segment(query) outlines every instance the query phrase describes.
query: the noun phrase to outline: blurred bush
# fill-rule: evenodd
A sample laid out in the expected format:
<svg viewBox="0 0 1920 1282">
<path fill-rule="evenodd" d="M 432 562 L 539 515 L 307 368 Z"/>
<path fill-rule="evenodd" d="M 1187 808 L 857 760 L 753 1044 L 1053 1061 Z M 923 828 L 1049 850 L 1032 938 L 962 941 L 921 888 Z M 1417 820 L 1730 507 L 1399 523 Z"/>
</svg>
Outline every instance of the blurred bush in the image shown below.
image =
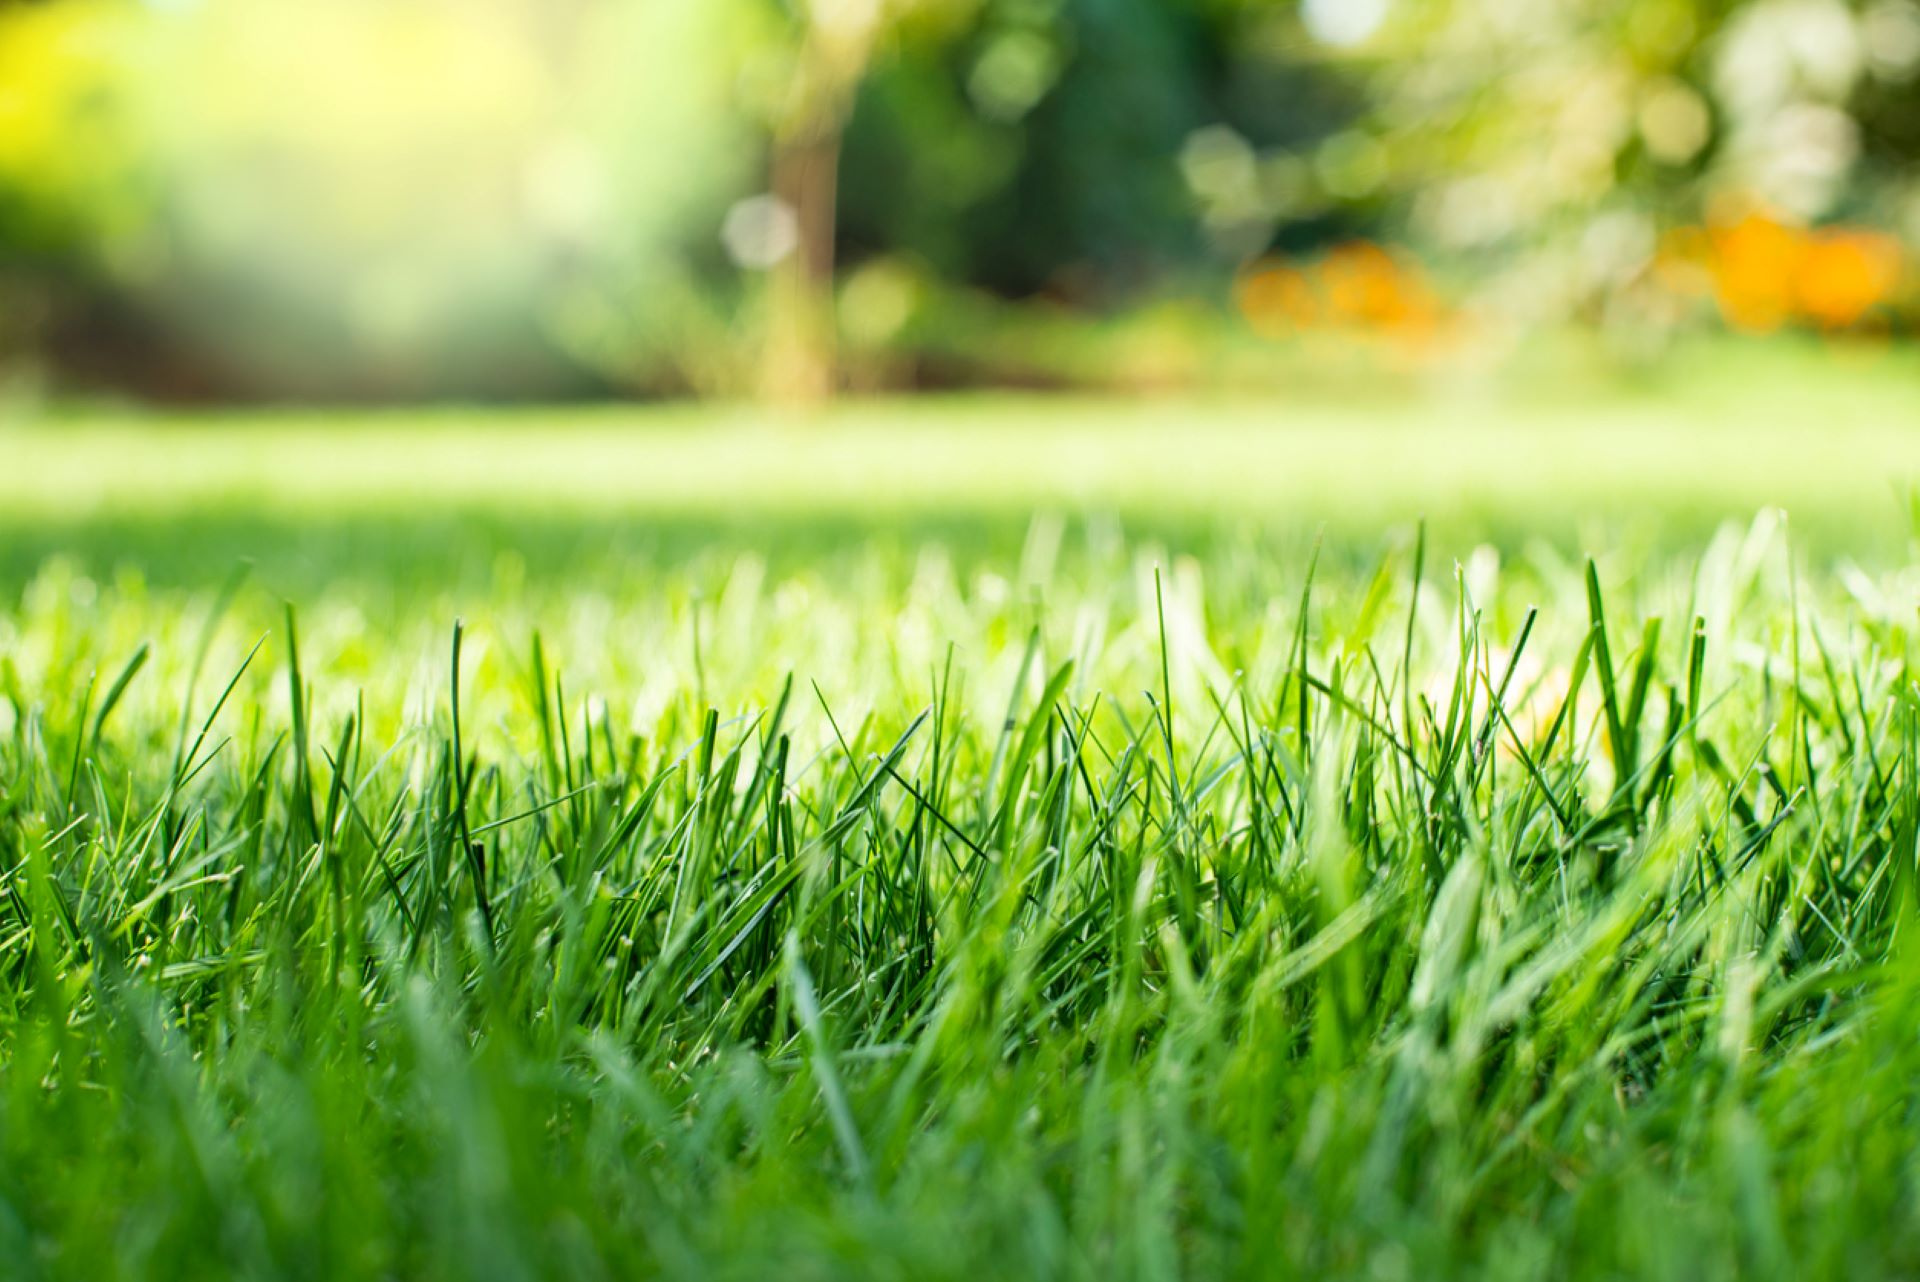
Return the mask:
<svg viewBox="0 0 1920 1282">
<path fill-rule="evenodd" d="M 215 0 L 145 5 L 103 0 L 62 0 L 0 8 L 0 226 L 15 273 L 32 279 L 84 344 L 113 333 L 167 347 L 167 362 L 221 387 L 320 396 L 553 390 L 577 380 L 579 363 L 656 378 L 674 322 L 727 276 L 709 229 L 751 163 L 750 143 L 730 102 L 737 57 L 753 43 L 752 13 L 721 0 L 666 5 L 645 0 L 327 0 Z"/>
</svg>

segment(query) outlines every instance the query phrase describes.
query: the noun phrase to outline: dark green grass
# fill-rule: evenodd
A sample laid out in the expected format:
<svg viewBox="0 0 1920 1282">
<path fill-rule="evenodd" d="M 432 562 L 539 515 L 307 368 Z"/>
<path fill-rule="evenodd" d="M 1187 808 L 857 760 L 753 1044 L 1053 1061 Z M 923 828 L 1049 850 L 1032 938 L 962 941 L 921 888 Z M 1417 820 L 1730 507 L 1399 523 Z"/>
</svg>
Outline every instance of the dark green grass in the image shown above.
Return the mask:
<svg viewBox="0 0 1920 1282">
<path fill-rule="evenodd" d="M 449 553 L 431 525 L 199 522 L 189 549 L 93 524 L 17 553 L 0 645 L 0 1272 L 53 1278 L 1202 1277 L 1901 1277 L 1920 1269 L 1920 956 L 1913 947 L 1920 789 L 1913 580 L 1896 555 L 1853 570 L 1837 551 L 1796 548 L 1776 520 L 1588 561 L 1552 543 L 1421 542 L 1411 529 L 1311 542 L 1211 526 L 1191 538 L 1100 523 L 816 530 L 796 546 L 752 532 L 596 545 L 573 524 L 547 543 L 515 524 Z M 268 581 L 218 577 L 243 552 Z"/>
</svg>

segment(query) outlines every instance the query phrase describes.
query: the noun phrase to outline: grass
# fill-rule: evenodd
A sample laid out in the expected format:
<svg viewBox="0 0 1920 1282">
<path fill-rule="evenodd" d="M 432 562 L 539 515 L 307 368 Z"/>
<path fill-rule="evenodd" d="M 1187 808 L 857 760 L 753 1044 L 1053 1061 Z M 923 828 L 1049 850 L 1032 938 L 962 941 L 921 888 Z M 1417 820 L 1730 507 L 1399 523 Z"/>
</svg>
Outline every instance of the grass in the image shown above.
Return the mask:
<svg viewBox="0 0 1920 1282">
<path fill-rule="evenodd" d="M 101 408 L 0 420 L 0 523 L 70 529 L 77 521 L 159 519 L 233 506 L 311 520 L 492 511 L 522 518 L 645 516 L 702 523 L 720 517 L 791 521 L 1000 517 L 1022 525 L 1035 508 L 1191 520 L 1229 514 L 1365 534 L 1424 512 L 1438 534 L 1478 534 L 1490 527 L 1566 539 L 1581 534 L 1570 513 L 1611 523 L 1656 516 L 1698 538 L 1766 503 L 1792 510 L 1804 534 L 1826 525 L 1857 537 L 1861 504 L 1892 512 L 1920 466 L 1920 441 L 1905 425 L 1920 406 L 1920 366 L 1905 350 L 1826 355 L 1778 345 L 1707 348 L 1629 382 L 1551 365 L 1515 383 L 1442 383 L 1419 399 L 1354 378 L 1340 397 L 1309 390 L 1292 399 L 1063 400 L 995 395 L 917 402 L 864 402 L 784 422 L 750 406 L 391 410 L 354 415 L 290 410 L 154 416 Z"/>
<path fill-rule="evenodd" d="M 1368 512 L 1312 540 L 1313 508 L 1263 513 L 1270 478 L 1240 476 L 1212 513 L 1135 480 L 1084 499 L 1089 515 L 1029 516 L 1057 487 L 995 492 L 1002 438 L 943 493 L 962 500 L 833 497 L 836 450 L 789 450 L 786 511 L 725 511 L 739 428 L 719 431 L 693 498 L 656 509 L 605 474 L 553 509 L 613 427 L 560 424 L 557 441 L 399 425 L 384 454 L 331 454 L 286 424 L 177 424 L 170 439 L 95 421 L 66 437 L 23 430 L 10 489 L 0 615 L 0 1228 L 8 1276 L 59 1278 L 1177 1277 L 1900 1277 L 1920 1269 L 1920 957 L 1915 948 L 1920 722 L 1907 520 L 1861 490 L 1904 481 L 1897 433 L 1869 425 L 1883 474 L 1861 484 L 1859 459 L 1714 469 L 1702 437 L 1672 446 L 1697 506 L 1615 543 L 1637 491 L 1587 476 L 1562 503 L 1601 538 L 1549 531 L 1496 422 L 1454 437 L 1449 466 L 1493 496 L 1417 526 L 1394 470 L 1311 497 Z M 1275 458 L 1334 435 L 1270 438 L 1208 419 L 1191 430 Z M 1030 457 L 1078 458 L 1072 421 Z M 935 460 L 968 420 L 934 410 Z M 394 508 L 412 463 L 428 496 Z M 1754 507 L 1797 496 L 1794 527 Z M 374 477 L 355 506 L 354 458 Z"/>
</svg>

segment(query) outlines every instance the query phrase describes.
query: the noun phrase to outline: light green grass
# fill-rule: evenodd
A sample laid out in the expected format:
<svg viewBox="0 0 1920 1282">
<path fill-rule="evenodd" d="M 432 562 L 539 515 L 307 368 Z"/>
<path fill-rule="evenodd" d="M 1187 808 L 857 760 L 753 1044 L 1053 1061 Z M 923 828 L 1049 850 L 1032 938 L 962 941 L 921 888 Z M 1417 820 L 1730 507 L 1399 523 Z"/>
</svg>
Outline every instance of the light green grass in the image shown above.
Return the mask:
<svg viewBox="0 0 1920 1282">
<path fill-rule="evenodd" d="M 1032 405 L 858 411 L 812 427 L 720 426 L 711 437 L 635 438 L 598 412 L 474 433 L 392 419 L 340 435 L 273 422 L 16 433 L 0 629 L 0 1273 L 53 1278 L 1904 1277 L 1920 1267 L 1919 702 L 1899 429 L 1865 417 L 1840 432 L 1884 461 L 1851 464 L 1787 413 L 1749 437 L 1710 423 L 1664 447 L 1601 422 L 1563 429 L 1590 446 L 1643 450 L 1645 486 L 1585 491 L 1577 458 L 1524 491 L 1520 420 L 1452 420 L 1445 441 L 1334 406 L 1287 437 L 1185 407 L 1191 439 L 1155 432 L 1163 407 L 1071 409 L 1056 423 Z M 1398 514 L 1435 480 L 1355 447 L 1391 438 L 1450 476 L 1540 505 L 1446 514 L 1425 544 Z M 1033 475 L 1071 481 L 1111 428 L 1110 488 L 1073 494 Z M 1719 507 L 1794 500 L 1794 532 L 1772 511 L 1700 535 Z M 1259 471 L 1311 441 L 1314 483 Z M 1657 530 L 1617 544 L 1636 492 Z M 876 469 L 867 489 L 837 474 L 845 456 Z M 756 510 L 786 468 L 785 511 Z M 1818 497 L 1822 541 L 1798 533 Z"/>
<path fill-rule="evenodd" d="M 520 515 L 643 518 L 915 516 L 1023 516 L 1038 508 L 1175 519 L 1239 517 L 1368 533 L 1423 513 L 1439 527 L 1505 526 L 1568 536 L 1575 518 L 1691 520 L 1693 531 L 1776 505 L 1811 527 L 1897 514 L 1920 469 L 1920 364 L 1904 352 L 1820 356 L 1778 346 L 1705 349 L 1630 384 L 1575 368 L 1538 371 L 1520 382 L 1438 384 L 1421 397 L 1355 380 L 1342 396 L 1305 390 L 1298 398 L 1071 400 L 1005 396 L 851 404 L 812 415 L 777 415 L 755 407 L 662 406 L 385 412 L 272 411 L 163 418 L 101 410 L 19 418 L 0 429 L 0 515 L 22 523 L 237 509 L 336 519 L 345 513 L 432 513 L 486 508 Z"/>
</svg>

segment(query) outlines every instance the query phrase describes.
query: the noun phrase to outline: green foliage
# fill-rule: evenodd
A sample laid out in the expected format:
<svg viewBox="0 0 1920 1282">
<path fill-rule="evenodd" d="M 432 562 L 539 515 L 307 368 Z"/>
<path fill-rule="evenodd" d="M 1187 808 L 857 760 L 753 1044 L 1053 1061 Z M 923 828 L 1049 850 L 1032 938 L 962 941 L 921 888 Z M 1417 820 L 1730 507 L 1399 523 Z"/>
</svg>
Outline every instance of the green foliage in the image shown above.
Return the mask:
<svg viewBox="0 0 1920 1282">
<path fill-rule="evenodd" d="M 808 263 L 804 331 L 821 324 L 831 268 L 929 277 L 964 327 L 978 297 L 1098 318 L 1174 294 L 1219 308 L 1239 275 L 1268 255 L 1308 260 L 1355 237 L 1386 243 L 1431 266 L 1448 317 L 1490 349 L 1545 320 L 1591 324 L 1650 350 L 1703 325 L 1901 330 L 1910 319 L 1920 8 L 1913 0 L 1299 0 L 719 0 L 706 4 L 595 0 L 558 9 L 524 0 L 144 5 L 112 0 L 52 0 L 0 7 L 0 268 L 11 309 L 4 344 L 140 386 L 324 398 L 739 390 L 762 383 L 756 358 L 791 338 L 782 264 Z M 1793 228 L 1871 227 L 1869 261 L 1795 262 L 1792 251 L 1720 253 L 1697 233 L 1735 228 L 1756 213 Z M 1317 321 L 1285 306 L 1251 321 L 1267 348 Z M 849 381 L 865 385 L 914 376 L 910 361 L 861 363 L 855 341 Z M 1006 363 L 930 374 L 1017 382 L 1031 373 Z M 815 334 L 805 363 L 824 370 L 825 341 Z"/>
<path fill-rule="evenodd" d="M 727 283 L 711 228 L 752 169 L 751 141 L 733 100 L 741 62 L 763 39 L 743 0 L 688 6 L 605 0 L 563 12 L 510 0 L 451 7 L 426 0 L 317 6 L 281 1 L 156 6 L 68 0 L 0 10 L 0 253 L 67 280 L 67 299 L 103 301 L 138 332 L 160 333 L 231 387 L 308 395 L 421 395 L 449 390 L 531 393 L 580 387 L 583 366 L 606 381 L 671 381 L 677 350 L 662 328 L 713 306 Z"/>
<path fill-rule="evenodd" d="M 1044 290 L 1111 302 L 1159 279 L 1220 265 L 1203 234 L 1201 210 L 1182 170 L 1181 153 L 1196 130 L 1225 125 L 1265 146 L 1311 145 L 1357 114 L 1361 104 L 1301 48 L 1270 48 L 1249 40 L 1246 20 L 1216 7 L 1147 0 L 1071 0 L 1056 5 L 988 4 L 968 32 L 941 43 L 910 43 L 871 73 L 848 131 L 842 183 L 842 237 L 852 249 L 910 255 L 928 262 L 945 277 L 1019 297 Z"/>
</svg>

